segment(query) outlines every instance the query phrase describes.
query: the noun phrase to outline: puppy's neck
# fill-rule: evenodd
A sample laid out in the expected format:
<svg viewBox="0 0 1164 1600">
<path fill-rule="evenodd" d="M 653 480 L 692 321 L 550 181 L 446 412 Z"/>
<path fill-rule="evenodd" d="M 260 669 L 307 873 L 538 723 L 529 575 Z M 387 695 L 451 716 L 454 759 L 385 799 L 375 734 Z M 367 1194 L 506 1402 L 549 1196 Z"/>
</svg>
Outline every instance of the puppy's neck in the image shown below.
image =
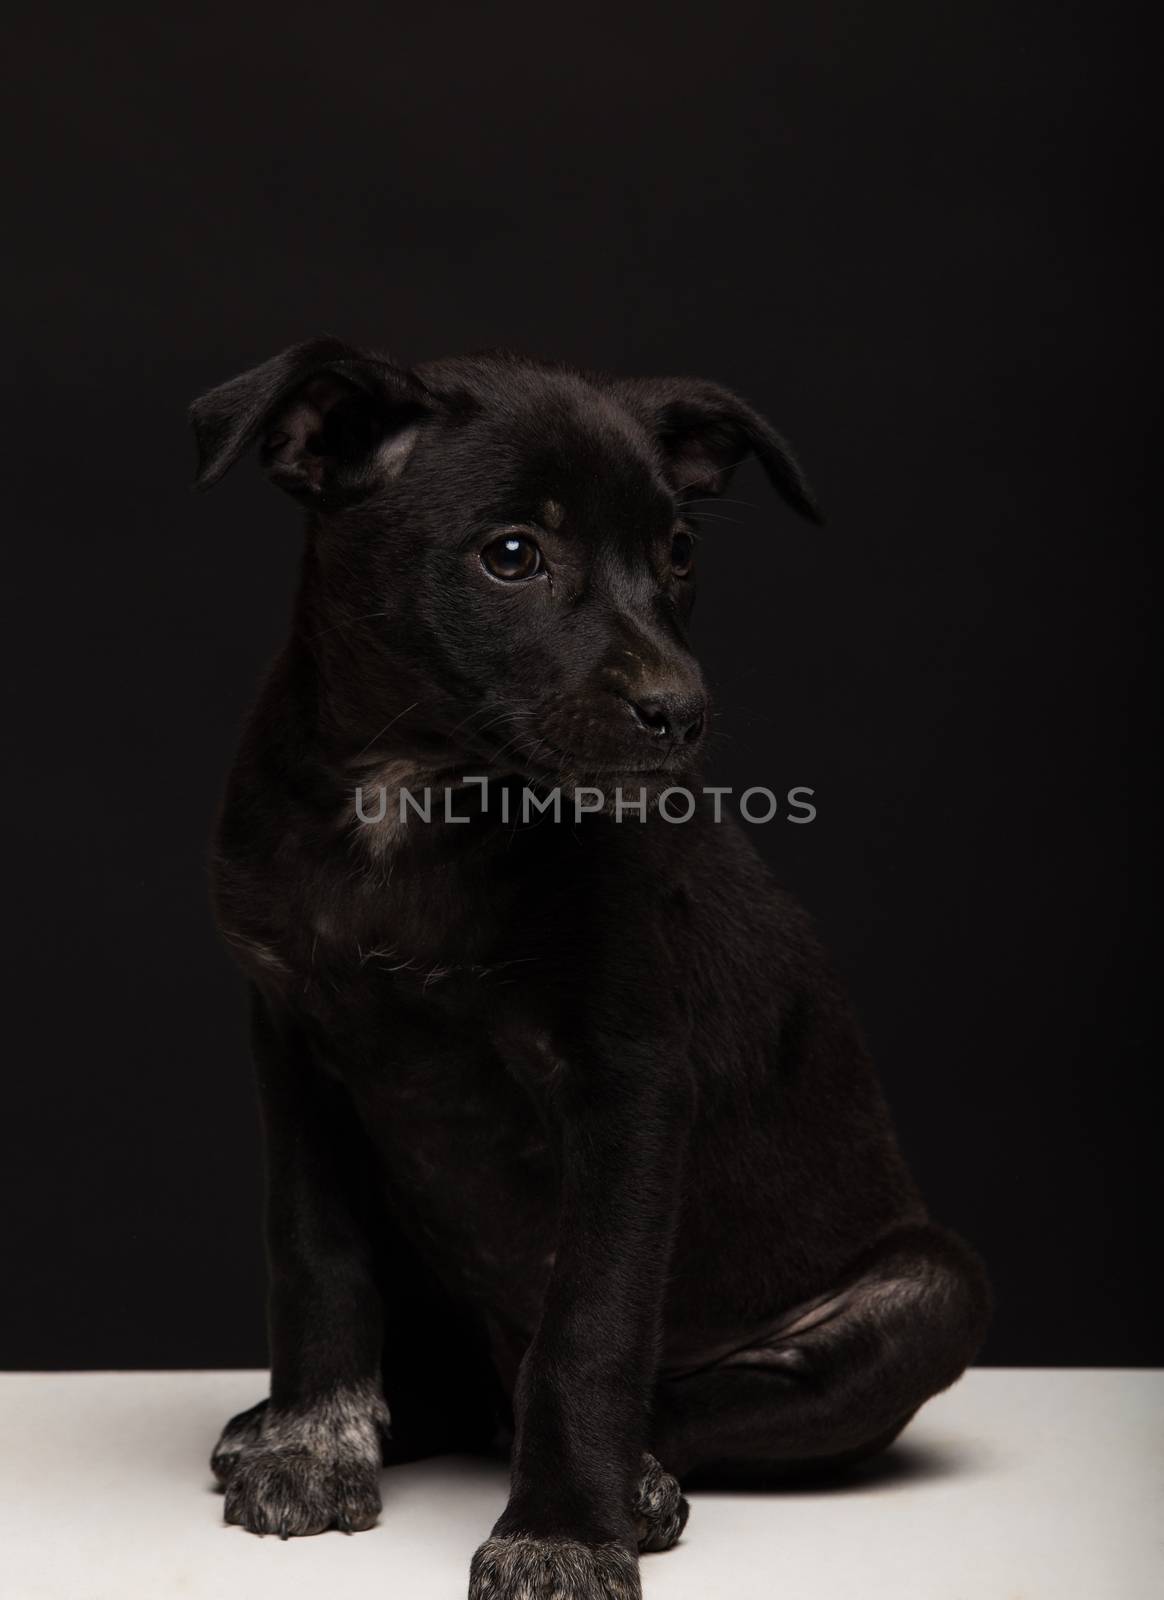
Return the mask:
<svg viewBox="0 0 1164 1600">
<path fill-rule="evenodd" d="M 433 693 L 402 664 L 391 682 L 379 675 L 364 675 L 348 649 L 321 651 L 303 627 L 297 626 L 263 696 L 270 712 L 282 726 L 282 739 L 289 758 L 310 764 L 322 780 L 323 811 L 339 831 L 347 835 L 360 855 L 383 863 L 409 846 L 451 849 L 454 855 L 481 830 L 464 825 L 466 815 L 476 818 L 481 787 L 465 783 L 473 775 L 494 780 L 500 775 L 487 762 L 455 748 L 455 743 L 431 725 L 425 709 Z"/>
<path fill-rule="evenodd" d="M 498 776 L 479 764 L 456 764 L 413 753 L 396 752 L 390 755 L 364 755 L 346 763 L 351 787 L 340 822 L 366 854 L 376 861 L 410 847 L 435 849 L 457 856 L 459 846 L 478 846 L 493 824 L 488 811 L 487 788 Z"/>
<path fill-rule="evenodd" d="M 399 754 L 386 757 L 380 754 L 374 761 L 358 758 L 346 763 L 352 790 L 339 820 L 361 849 L 374 860 L 381 860 L 405 846 L 416 834 L 408 832 L 410 818 L 423 819 L 426 807 L 430 812 L 432 791 L 439 786 L 442 775 L 441 768 L 424 764 L 414 755 Z"/>
</svg>

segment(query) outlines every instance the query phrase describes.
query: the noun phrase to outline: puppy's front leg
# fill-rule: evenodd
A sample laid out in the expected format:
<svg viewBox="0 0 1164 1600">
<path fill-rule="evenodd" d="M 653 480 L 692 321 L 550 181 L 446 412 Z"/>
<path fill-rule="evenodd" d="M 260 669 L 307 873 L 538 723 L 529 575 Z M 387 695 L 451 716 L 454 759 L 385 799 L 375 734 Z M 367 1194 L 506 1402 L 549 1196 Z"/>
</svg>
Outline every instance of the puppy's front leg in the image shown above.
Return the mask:
<svg viewBox="0 0 1164 1600">
<path fill-rule="evenodd" d="M 230 1422 L 211 1460 L 225 1487 L 225 1518 L 254 1532 L 290 1536 L 316 1533 L 333 1526 L 351 1532 L 372 1526 L 380 1509 L 381 1438 L 389 1420 L 380 1385 L 382 1309 L 363 1218 L 361 1142 L 352 1109 L 312 1059 L 292 1021 L 269 1010 L 262 996 L 252 993 L 252 1026 L 266 1146 L 271 1399 Z"/>
<path fill-rule="evenodd" d="M 587 1052 L 589 1060 L 562 1068 L 551 1099 L 560 1148 L 561 1192 L 558 1249 L 538 1329 L 522 1363 L 514 1397 L 516 1428 L 509 1504 L 471 1566 L 470 1600 L 633 1600 L 641 1594 L 637 1569 L 635 1503 L 658 1350 L 662 1297 L 678 1207 L 680 1173 L 690 1114 L 690 1089 L 675 1056 L 620 1038 Z"/>
</svg>

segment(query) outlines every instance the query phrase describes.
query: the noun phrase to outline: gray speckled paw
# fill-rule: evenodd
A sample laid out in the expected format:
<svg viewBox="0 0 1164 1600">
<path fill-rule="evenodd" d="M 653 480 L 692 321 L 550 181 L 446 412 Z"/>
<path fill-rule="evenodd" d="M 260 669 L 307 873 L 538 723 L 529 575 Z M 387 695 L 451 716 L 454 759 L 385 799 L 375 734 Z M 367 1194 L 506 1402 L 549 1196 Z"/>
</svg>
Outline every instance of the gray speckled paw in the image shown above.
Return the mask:
<svg viewBox="0 0 1164 1600">
<path fill-rule="evenodd" d="M 274 1534 L 284 1539 L 319 1534 L 333 1527 L 345 1532 L 363 1531 L 375 1525 L 381 1506 L 378 1470 L 368 1464 L 319 1459 L 306 1452 L 287 1449 L 245 1451 L 225 1487 L 224 1520 L 258 1534 Z"/>
<path fill-rule="evenodd" d="M 681 1536 L 689 1516 L 689 1504 L 681 1492 L 679 1482 L 650 1454 L 643 1453 L 641 1465 L 641 1477 L 636 1493 L 633 1511 L 639 1548 L 643 1551 L 662 1551 L 671 1548 Z"/>
<path fill-rule="evenodd" d="M 636 1558 L 619 1544 L 588 1545 L 568 1540 L 514 1536 L 489 1538 L 473 1557 L 470 1577 L 469 1600 L 642 1600 Z"/>
<path fill-rule="evenodd" d="M 211 1466 L 224 1489 L 224 1520 L 258 1534 L 274 1534 L 286 1538 L 315 1534 L 333 1528 L 350 1533 L 373 1527 L 380 1511 L 380 1473 L 383 1441 L 390 1423 L 387 1408 L 376 1384 L 338 1385 L 298 1409 L 278 1409 L 265 1401 L 230 1420 L 212 1455 Z"/>
</svg>

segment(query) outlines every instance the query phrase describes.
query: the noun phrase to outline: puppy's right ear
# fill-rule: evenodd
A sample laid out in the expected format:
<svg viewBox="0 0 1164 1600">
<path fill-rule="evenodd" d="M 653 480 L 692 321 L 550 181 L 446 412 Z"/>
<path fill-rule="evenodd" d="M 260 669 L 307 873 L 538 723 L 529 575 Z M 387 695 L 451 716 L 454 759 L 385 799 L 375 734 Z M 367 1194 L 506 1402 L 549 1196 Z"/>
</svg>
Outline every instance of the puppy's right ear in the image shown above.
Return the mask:
<svg viewBox="0 0 1164 1600">
<path fill-rule="evenodd" d="M 309 505 L 330 506 L 351 501 L 401 472 L 415 440 L 419 423 L 435 408 L 434 399 L 414 375 L 379 356 L 367 355 L 335 339 L 322 338 L 295 346 L 203 395 L 189 408 L 199 454 L 195 488 L 206 489 L 218 481 L 250 447 L 258 443 L 265 472 L 278 486 Z"/>
</svg>

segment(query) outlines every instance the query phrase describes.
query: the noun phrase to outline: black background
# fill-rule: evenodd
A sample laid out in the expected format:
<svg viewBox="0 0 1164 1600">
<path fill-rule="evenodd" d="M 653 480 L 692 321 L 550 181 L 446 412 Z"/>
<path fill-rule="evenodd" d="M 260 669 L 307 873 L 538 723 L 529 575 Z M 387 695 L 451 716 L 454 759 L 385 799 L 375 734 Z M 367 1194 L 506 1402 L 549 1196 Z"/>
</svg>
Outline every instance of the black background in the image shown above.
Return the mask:
<svg viewBox="0 0 1164 1600">
<path fill-rule="evenodd" d="M 283 627 L 297 559 L 297 513 L 246 465 L 208 500 L 189 496 L 188 398 L 289 343 L 326 330 L 413 359 L 499 344 L 626 372 L 691 371 L 738 387 L 793 437 L 827 506 L 824 532 L 796 521 L 749 466 L 706 528 L 697 634 L 722 710 L 715 774 L 724 783 L 814 787 L 818 821 L 755 830 L 769 861 L 814 911 L 857 997 L 912 1161 L 937 1215 L 977 1242 L 993 1268 L 1000 1308 L 986 1359 L 1004 1363 L 1151 1363 L 1156 1131 L 1149 1094 L 1148 1002 L 1136 985 L 1147 834 L 1133 846 L 1129 818 L 1152 750 L 1142 686 L 1150 595 L 1145 522 L 1146 322 L 1156 297 L 1142 235 L 1154 203 L 1140 164 L 1148 114 L 1132 11 L 992 0 L 872 6 L 818 1 L 810 6 L 212 6 L 43 10 L 8 39 L 18 75 L 8 207 L 11 417 L 6 431 L 9 981 L 3 1123 L 8 1296 L 0 1357 L 8 1366 L 199 1366 L 263 1361 L 259 1159 L 239 983 L 217 943 L 206 902 L 204 846 L 241 714 Z"/>
</svg>

